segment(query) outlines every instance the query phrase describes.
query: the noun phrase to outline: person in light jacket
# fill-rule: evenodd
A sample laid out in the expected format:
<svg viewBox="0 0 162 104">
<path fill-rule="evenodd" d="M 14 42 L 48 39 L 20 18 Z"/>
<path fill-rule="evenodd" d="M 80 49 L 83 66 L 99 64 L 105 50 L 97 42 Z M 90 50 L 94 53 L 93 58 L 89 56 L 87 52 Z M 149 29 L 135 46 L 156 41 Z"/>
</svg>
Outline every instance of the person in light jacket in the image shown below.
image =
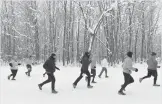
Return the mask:
<svg viewBox="0 0 162 104">
<path fill-rule="evenodd" d="M 18 65 L 22 65 L 21 64 L 17 62 L 17 57 L 15 56 L 14 55 L 13 59 L 9 64 L 11 70 L 11 74 L 8 76 L 8 80 L 10 80 L 11 75 L 12 77 L 11 81 L 12 80 L 17 80 L 15 78 L 17 74 L 18 70 Z"/>
<path fill-rule="evenodd" d="M 134 80 L 132 76 L 131 75 L 132 71 L 138 72 L 138 69 L 133 67 L 132 62 L 132 57 L 133 53 L 131 52 L 127 52 L 127 57 L 124 61 L 123 66 L 122 64 L 124 79 L 124 83 L 121 87 L 121 89 L 117 92 L 121 95 L 127 95 L 123 92 L 127 86 L 128 85 L 134 82 Z"/>
<path fill-rule="evenodd" d="M 98 76 L 100 79 L 102 74 L 104 71 L 105 73 L 105 78 L 108 78 L 107 71 L 108 61 L 107 63 L 106 55 L 101 62 L 102 69 L 99 75 Z"/>
<path fill-rule="evenodd" d="M 156 59 L 156 54 L 157 53 L 153 52 L 152 51 L 151 56 L 147 61 L 148 69 L 147 67 L 148 71 L 147 75 L 139 79 L 139 80 L 141 83 L 143 79 L 150 78 L 152 75 L 154 77 L 154 81 L 153 86 L 161 86 L 158 84 L 156 84 L 158 74 L 157 73 L 157 68 L 160 68 L 160 66 L 158 66 L 158 63 Z"/>
</svg>

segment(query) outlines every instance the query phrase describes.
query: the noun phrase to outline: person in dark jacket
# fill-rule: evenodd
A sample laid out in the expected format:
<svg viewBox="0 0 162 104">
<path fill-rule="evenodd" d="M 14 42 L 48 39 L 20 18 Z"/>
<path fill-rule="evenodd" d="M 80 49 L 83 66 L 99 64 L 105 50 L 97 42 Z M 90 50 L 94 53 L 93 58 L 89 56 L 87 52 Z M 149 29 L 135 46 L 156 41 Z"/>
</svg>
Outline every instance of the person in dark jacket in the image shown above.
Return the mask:
<svg viewBox="0 0 162 104">
<path fill-rule="evenodd" d="M 158 74 L 157 73 L 157 68 L 160 68 L 160 66 L 158 66 L 158 63 L 156 59 L 156 54 L 157 53 L 153 52 L 152 51 L 151 56 L 147 61 L 148 69 L 147 67 L 148 71 L 148 74 L 145 76 L 139 79 L 140 82 L 143 82 L 141 81 L 147 78 L 150 78 L 152 75 L 154 77 L 154 81 L 153 86 L 160 86 L 160 85 L 156 83 Z"/>
<path fill-rule="evenodd" d="M 55 54 L 52 54 L 49 58 L 44 64 L 43 66 L 46 71 L 47 75 L 48 75 L 48 79 L 45 81 L 39 84 L 38 85 L 39 89 L 42 90 L 42 86 L 45 84 L 50 83 L 48 82 L 52 82 L 51 85 L 52 93 L 58 93 L 55 89 L 55 76 L 54 75 L 55 69 L 60 70 L 58 67 L 57 68 L 55 64 L 56 56 Z"/>
<path fill-rule="evenodd" d="M 138 69 L 133 67 L 132 62 L 132 57 L 133 53 L 131 52 L 127 52 L 127 57 L 124 61 L 123 66 L 122 64 L 123 69 L 123 73 L 125 82 L 124 83 L 121 87 L 121 88 L 118 92 L 118 94 L 123 95 L 127 95 L 123 92 L 128 85 L 134 82 L 134 80 L 132 76 L 131 75 L 132 71 L 138 72 Z"/>
<path fill-rule="evenodd" d="M 91 62 L 90 58 L 89 60 L 90 56 L 90 53 L 89 52 L 85 52 L 85 53 L 81 60 L 82 68 L 81 66 L 81 71 L 80 75 L 73 84 L 73 87 L 76 88 L 78 82 L 82 79 L 84 73 L 85 74 L 86 74 L 88 78 L 86 79 L 88 79 L 87 84 L 87 88 L 92 88 L 94 87 L 90 85 L 91 76 L 89 70 L 88 69 L 89 65 Z"/>
<path fill-rule="evenodd" d="M 32 66 L 34 63 L 32 61 L 32 56 L 29 56 L 29 60 L 28 58 L 26 61 L 27 72 L 25 72 L 26 75 L 30 77 L 30 74 L 32 70 Z"/>
<path fill-rule="evenodd" d="M 98 83 L 95 81 L 96 73 L 96 66 L 91 66 L 91 75 L 92 79 L 91 83 Z M 88 77 L 86 77 L 85 80 L 88 81 Z"/>
</svg>

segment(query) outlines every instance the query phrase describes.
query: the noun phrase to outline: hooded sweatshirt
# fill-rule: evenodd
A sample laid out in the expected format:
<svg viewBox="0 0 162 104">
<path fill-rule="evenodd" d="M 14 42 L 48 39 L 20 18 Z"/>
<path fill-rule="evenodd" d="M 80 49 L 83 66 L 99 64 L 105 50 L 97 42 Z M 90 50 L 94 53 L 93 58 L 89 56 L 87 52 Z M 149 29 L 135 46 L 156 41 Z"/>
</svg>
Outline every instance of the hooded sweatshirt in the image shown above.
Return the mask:
<svg viewBox="0 0 162 104">
<path fill-rule="evenodd" d="M 19 65 L 21 64 L 16 61 L 12 60 L 9 64 L 11 66 L 11 70 L 18 70 L 18 65 Z"/>
<path fill-rule="evenodd" d="M 91 63 L 91 59 L 90 61 L 88 57 L 84 55 L 81 61 L 82 66 L 81 69 L 83 71 L 88 71 L 89 64 Z"/>
<path fill-rule="evenodd" d="M 153 70 L 157 70 L 157 67 L 158 63 L 155 59 L 151 57 L 151 59 L 150 57 L 147 61 L 148 69 Z"/>
<path fill-rule="evenodd" d="M 46 68 L 46 72 L 52 73 L 55 72 L 55 69 L 59 69 L 58 70 L 60 69 L 55 66 L 55 58 L 54 60 L 53 56 L 50 56 L 48 60 L 47 58 L 47 60 L 44 64 L 43 66 L 45 70 Z"/>
<path fill-rule="evenodd" d="M 132 58 L 128 57 L 124 60 L 123 66 L 122 64 L 123 70 L 123 72 L 126 73 L 131 74 L 133 70 L 134 72 L 135 70 L 135 69 L 132 64 Z"/>
<path fill-rule="evenodd" d="M 107 59 L 105 57 L 101 62 L 101 66 L 106 68 L 108 65 Z"/>
</svg>

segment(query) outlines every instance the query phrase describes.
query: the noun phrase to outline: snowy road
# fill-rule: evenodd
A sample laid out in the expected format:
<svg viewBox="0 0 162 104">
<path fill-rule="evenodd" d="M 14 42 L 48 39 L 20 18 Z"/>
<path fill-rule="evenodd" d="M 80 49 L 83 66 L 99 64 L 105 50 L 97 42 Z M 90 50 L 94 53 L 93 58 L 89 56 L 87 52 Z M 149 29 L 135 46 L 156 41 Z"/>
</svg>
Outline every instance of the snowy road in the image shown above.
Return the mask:
<svg viewBox="0 0 162 104">
<path fill-rule="evenodd" d="M 18 80 L 14 81 L 10 81 L 6 79 L 9 73 L 10 75 L 10 71 L 8 66 L 4 66 L 0 67 L 0 104 L 55 104 L 108 104 L 162 104 L 162 86 L 160 87 L 154 87 L 152 86 L 153 80 L 153 78 L 147 79 L 145 80 L 141 83 L 139 83 L 139 77 L 142 77 L 147 74 L 146 65 L 144 64 L 142 65 L 138 64 L 134 65 L 139 69 L 138 73 L 133 72 L 132 76 L 134 77 L 135 83 L 134 83 L 126 88 L 126 96 L 122 96 L 117 93 L 120 87 L 123 82 L 123 78 L 122 71 L 120 67 L 121 66 L 114 67 L 116 68 L 110 67 L 108 70 L 108 75 L 111 77 L 107 79 L 103 78 L 104 74 L 100 80 L 97 76 L 96 78 L 97 84 L 93 84 L 94 88 L 92 89 L 87 89 L 86 87 L 86 83 L 84 79 L 81 80 L 76 89 L 73 89 L 72 86 L 73 81 L 78 77 L 80 68 L 76 67 L 60 67 L 61 71 L 58 71 L 55 73 L 56 77 L 56 90 L 60 91 L 59 92 L 58 94 L 51 94 L 50 84 L 43 86 L 43 90 L 41 91 L 38 89 L 37 84 L 45 80 L 47 76 L 43 77 L 44 70 L 41 65 L 35 66 L 33 68 L 32 74 L 31 72 L 32 77 L 27 77 L 25 74 L 26 68 L 23 66 L 20 67 L 16 79 Z M 159 71 L 158 81 L 157 82 L 162 85 L 162 78 L 161 76 L 162 72 L 162 68 L 160 68 Z M 98 67 L 97 66 L 97 72 L 98 74 L 101 69 L 102 68 Z"/>
</svg>

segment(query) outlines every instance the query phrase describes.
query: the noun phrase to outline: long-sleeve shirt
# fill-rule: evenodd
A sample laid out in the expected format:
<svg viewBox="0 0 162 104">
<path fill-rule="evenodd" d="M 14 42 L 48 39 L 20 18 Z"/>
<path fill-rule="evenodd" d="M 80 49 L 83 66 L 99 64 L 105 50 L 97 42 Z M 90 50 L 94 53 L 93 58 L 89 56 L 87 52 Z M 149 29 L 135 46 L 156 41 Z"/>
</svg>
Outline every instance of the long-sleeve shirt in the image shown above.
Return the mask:
<svg viewBox="0 0 162 104">
<path fill-rule="evenodd" d="M 122 64 L 123 70 L 123 72 L 130 74 L 132 73 L 133 70 L 134 72 L 136 68 L 133 67 L 132 60 L 130 57 L 127 57 L 124 61 L 123 66 Z"/>
<path fill-rule="evenodd" d="M 103 67 L 107 67 L 108 65 L 108 63 L 106 59 L 104 58 L 101 62 L 101 66 Z"/>
<path fill-rule="evenodd" d="M 21 64 L 16 61 L 13 61 L 13 60 L 9 63 L 11 66 L 11 70 L 18 70 L 18 65 L 19 65 Z"/>
<path fill-rule="evenodd" d="M 83 57 L 81 61 L 82 66 L 81 70 L 84 71 L 88 71 L 89 63 L 90 65 L 91 61 L 88 57 L 84 56 Z"/>
<path fill-rule="evenodd" d="M 26 62 L 26 64 L 32 65 L 33 61 L 29 59 L 27 59 Z"/>
<path fill-rule="evenodd" d="M 150 57 L 147 61 L 148 69 L 153 70 L 157 70 L 158 63 L 155 59 L 151 58 Z"/>
</svg>

